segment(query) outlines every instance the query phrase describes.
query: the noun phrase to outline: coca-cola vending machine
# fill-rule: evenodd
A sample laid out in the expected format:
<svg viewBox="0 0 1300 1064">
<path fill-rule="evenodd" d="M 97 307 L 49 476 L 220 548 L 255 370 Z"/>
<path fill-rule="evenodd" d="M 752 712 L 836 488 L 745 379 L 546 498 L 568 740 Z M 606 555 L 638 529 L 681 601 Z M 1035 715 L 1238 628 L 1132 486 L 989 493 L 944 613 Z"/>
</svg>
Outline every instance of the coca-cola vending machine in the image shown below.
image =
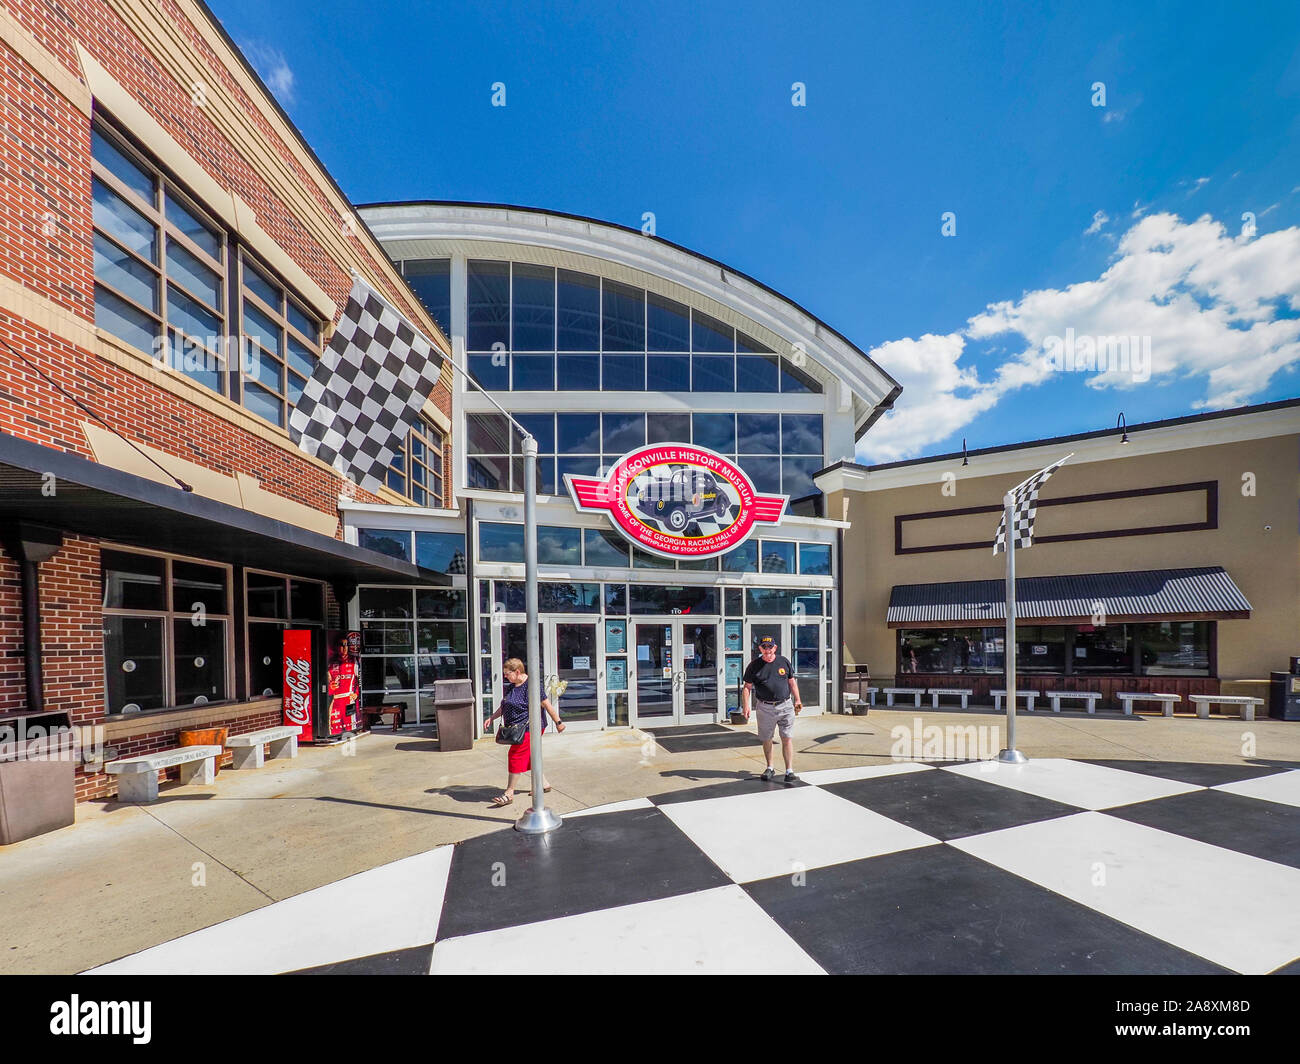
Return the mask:
<svg viewBox="0 0 1300 1064">
<path fill-rule="evenodd" d="M 299 741 L 305 743 L 324 743 L 335 742 L 358 730 L 358 716 L 360 712 L 360 633 L 315 629 L 286 629 L 283 634 L 283 724 L 300 727 Z"/>
</svg>

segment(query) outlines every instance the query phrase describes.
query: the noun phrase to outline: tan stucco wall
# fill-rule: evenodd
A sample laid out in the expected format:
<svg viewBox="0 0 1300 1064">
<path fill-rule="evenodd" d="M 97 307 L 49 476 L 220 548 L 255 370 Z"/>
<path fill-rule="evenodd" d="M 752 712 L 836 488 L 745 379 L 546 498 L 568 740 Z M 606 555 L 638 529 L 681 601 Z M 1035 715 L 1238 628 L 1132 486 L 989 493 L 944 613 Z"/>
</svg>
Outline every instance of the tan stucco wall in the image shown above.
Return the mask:
<svg viewBox="0 0 1300 1064">
<path fill-rule="evenodd" d="M 1120 449 L 1109 461 L 1068 462 L 1050 481 L 1040 497 L 1047 499 L 1203 481 L 1218 483 L 1218 529 L 1037 544 L 1017 554 L 1017 577 L 1222 565 L 1253 606 L 1251 619 L 1218 621 L 1218 675 L 1225 681 L 1266 678 L 1269 670 L 1287 668 L 1289 655 L 1300 654 L 1300 537 L 1297 532 L 1297 505 L 1300 498 L 1300 434 L 1125 457 Z M 1030 472 L 980 476 L 978 456 L 963 470 L 959 460 L 933 464 L 929 483 L 874 491 L 846 490 L 851 528 L 845 534 L 844 661 L 870 664 L 873 676 L 894 675 L 896 636 L 884 623 L 892 585 L 1005 577 L 1005 556 L 990 552 L 999 514 L 977 514 L 960 519 L 966 541 L 988 541 L 981 549 L 895 555 L 894 515 L 999 504 L 1003 493 Z M 1189 497 L 1157 496 L 1090 504 L 1086 513 L 1096 527 L 1162 524 L 1187 510 Z M 1045 507 L 1038 512 L 1038 535 L 1064 534 L 1076 530 L 1065 525 L 1065 514 L 1076 507 Z M 1255 473 L 1255 495 L 1242 494 L 1243 473 Z M 944 472 L 956 473 L 954 495 L 943 495 Z M 828 496 L 828 512 L 841 513 L 841 494 Z"/>
</svg>

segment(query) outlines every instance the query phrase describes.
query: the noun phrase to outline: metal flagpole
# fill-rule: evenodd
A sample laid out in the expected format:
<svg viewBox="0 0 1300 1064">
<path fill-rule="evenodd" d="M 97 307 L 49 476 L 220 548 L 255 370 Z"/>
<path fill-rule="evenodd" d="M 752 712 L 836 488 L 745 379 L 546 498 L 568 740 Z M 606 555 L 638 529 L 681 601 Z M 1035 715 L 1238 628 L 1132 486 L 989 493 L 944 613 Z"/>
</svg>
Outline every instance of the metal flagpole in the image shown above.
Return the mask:
<svg viewBox="0 0 1300 1064">
<path fill-rule="evenodd" d="M 1026 763 L 1029 759 L 1016 748 L 1016 711 L 1017 691 L 1015 630 L 1016 626 L 1015 569 L 1015 545 L 1016 541 L 1014 517 L 1015 498 L 1014 491 L 1004 495 L 1004 517 L 1006 532 L 1007 573 L 1006 580 L 1006 627 L 1004 647 L 1004 661 L 1006 680 L 1007 716 L 1007 748 L 1001 750 L 998 756 L 999 761 L 1015 764 Z"/>
</svg>

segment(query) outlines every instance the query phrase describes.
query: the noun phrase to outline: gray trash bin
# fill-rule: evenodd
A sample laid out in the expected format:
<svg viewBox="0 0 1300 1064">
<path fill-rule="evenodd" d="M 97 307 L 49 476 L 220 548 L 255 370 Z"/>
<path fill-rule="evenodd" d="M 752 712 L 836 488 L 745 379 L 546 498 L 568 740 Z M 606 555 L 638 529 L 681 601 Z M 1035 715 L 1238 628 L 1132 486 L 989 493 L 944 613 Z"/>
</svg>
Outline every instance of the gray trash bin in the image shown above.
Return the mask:
<svg viewBox="0 0 1300 1064">
<path fill-rule="evenodd" d="M 435 708 L 439 748 L 441 752 L 472 749 L 474 738 L 474 701 L 471 681 L 465 679 L 435 680 Z"/>
</svg>

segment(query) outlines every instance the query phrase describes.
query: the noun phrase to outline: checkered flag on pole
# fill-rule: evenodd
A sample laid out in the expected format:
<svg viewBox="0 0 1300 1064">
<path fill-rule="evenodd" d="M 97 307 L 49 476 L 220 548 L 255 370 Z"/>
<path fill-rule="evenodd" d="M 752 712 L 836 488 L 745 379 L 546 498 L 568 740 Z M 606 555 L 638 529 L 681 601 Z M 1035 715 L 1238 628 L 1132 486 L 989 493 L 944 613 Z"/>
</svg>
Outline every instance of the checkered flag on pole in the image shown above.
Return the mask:
<svg viewBox="0 0 1300 1064">
<path fill-rule="evenodd" d="M 1036 473 L 1012 489 L 1013 503 L 1012 511 L 1014 547 L 1020 549 L 1031 547 L 1037 508 L 1038 492 L 1042 486 L 1059 467 L 1072 456 L 1072 453 Z M 997 530 L 993 552 L 994 556 L 1007 549 L 1006 507 Z"/>
<path fill-rule="evenodd" d="M 374 491 L 384 483 L 386 471 L 442 372 L 443 356 L 433 343 L 373 288 L 355 274 L 348 302 L 329 344 L 290 417 L 289 435 L 306 453 L 318 457 L 362 487 Z"/>
</svg>

